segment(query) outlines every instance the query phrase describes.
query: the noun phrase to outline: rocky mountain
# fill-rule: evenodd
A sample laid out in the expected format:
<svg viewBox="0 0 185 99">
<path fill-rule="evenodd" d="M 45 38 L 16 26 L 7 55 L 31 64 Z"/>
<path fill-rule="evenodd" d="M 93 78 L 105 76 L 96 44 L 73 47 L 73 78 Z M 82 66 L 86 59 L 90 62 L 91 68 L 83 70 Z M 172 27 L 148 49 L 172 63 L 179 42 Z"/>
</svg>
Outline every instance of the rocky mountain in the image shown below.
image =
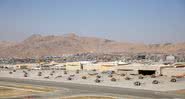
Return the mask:
<svg viewBox="0 0 185 99">
<path fill-rule="evenodd" d="M 8 42 L 4 41 L 0 42 L 0 57 L 30 57 L 51 56 L 60 56 L 66 54 L 87 53 L 85 52 L 98 53 L 125 53 L 129 52 L 134 53 L 140 53 L 144 52 L 151 53 L 170 53 L 185 52 L 185 43 L 181 43 L 173 44 L 169 43 L 163 44 L 150 44 L 150 45 L 131 43 L 119 42 L 111 40 L 92 37 L 82 37 L 77 35 L 73 33 L 70 33 L 65 35 L 59 36 L 49 35 L 51 36 L 34 35 L 30 36 L 30 37 L 23 41 L 18 43 L 12 42 Z"/>
</svg>

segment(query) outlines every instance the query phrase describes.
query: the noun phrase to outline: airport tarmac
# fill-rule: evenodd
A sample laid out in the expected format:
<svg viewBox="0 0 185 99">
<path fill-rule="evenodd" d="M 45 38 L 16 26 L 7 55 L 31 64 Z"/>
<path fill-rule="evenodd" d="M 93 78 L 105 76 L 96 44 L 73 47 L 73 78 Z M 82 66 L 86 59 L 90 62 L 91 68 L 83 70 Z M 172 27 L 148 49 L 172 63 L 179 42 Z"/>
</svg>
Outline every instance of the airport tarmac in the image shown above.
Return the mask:
<svg viewBox="0 0 185 99">
<path fill-rule="evenodd" d="M 11 70 L 1 70 L 0 73 L 0 77 L 18 78 L 25 79 L 41 80 L 46 81 L 65 82 L 69 83 L 80 84 L 95 85 L 102 86 L 106 86 L 122 88 L 126 88 L 139 89 L 157 91 L 172 91 L 185 89 L 185 78 L 181 78 L 177 79 L 177 82 L 170 82 L 171 78 L 163 76 L 160 76 L 155 78 L 151 78 L 151 76 L 143 76 L 144 78 L 140 80 L 138 75 L 131 75 L 127 74 L 124 76 L 119 75 L 115 74 L 112 74 L 112 77 L 109 77 L 109 74 L 97 72 L 99 74 L 95 75 L 88 75 L 88 71 L 81 71 L 78 73 L 75 72 L 77 71 L 67 71 L 67 74 L 64 74 L 64 71 L 60 70 L 54 70 L 54 72 L 53 74 L 53 70 L 30 70 L 32 71 L 24 70 L 16 70 L 16 72 L 14 72 Z M 134 82 L 138 81 L 142 84 L 140 86 L 136 86 L 135 87 Z M 98 78 L 100 81 L 100 83 L 96 83 L 95 80 L 97 79 L 97 75 L 101 76 L 102 77 Z M 158 82 L 160 83 L 156 84 L 151 83 L 155 80 L 160 81 Z M 22 71 L 26 71 L 27 73 L 27 77 L 24 77 L 24 72 Z M 117 79 L 116 80 L 115 82 L 110 80 L 113 78 Z M 126 77 L 132 78 L 129 80 L 125 80 Z M 42 75 L 40 76 L 37 75 L 39 74 L 37 73 L 42 72 Z M 86 79 L 82 79 L 82 76 L 86 76 Z M 71 80 L 67 80 L 70 76 Z M 9 73 L 12 72 L 12 74 Z"/>
<path fill-rule="evenodd" d="M 112 96 L 117 98 L 115 99 L 129 99 L 127 98 L 136 99 L 184 99 L 184 96 L 182 95 L 175 94 L 164 92 L 154 91 L 142 90 L 138 89 L 120 88 L 111 87 L 103 86 L 89 85 L 81 84 L 77 84 L 61 82 L 48 81 L 38 80 L 22 79 L 10 78 L 0 77 L 0 84 L 2 83 L 7 84 L 7 82 L 12 83 L 19 84 L 23 84 L 36 85 L 58 88 L 56 89 L 61 91 L 56 91 L 56 94 L 55 92 L 46 94 L 40 94 L 25 96 L 24 97 L 37 97 L 34 99 L 60 99 L 59 97 L 66 96 L 70 96 L 87 95 L 95 95 Z M 16 98 L 11 98 L 14 99 L 23 99 L 23 97 Z"/>
</svg>

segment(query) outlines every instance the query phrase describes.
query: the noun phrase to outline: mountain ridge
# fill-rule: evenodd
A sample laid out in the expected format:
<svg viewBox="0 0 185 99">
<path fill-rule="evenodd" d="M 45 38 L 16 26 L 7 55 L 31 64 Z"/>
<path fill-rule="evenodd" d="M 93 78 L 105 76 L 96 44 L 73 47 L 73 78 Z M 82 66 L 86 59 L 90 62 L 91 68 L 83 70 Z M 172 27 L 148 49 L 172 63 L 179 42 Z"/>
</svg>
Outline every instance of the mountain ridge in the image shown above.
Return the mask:
<svg viewBox="0 0 185 99">
<path fill-rule="evenodd" d="M 144 53 L 142 52 L 151 53 L 172 53 L 185 52 L 185 42 L 172 44 L 173 43 L 157 44 L 143 44 L 139 43 L 119 42 L 113 40 L 105 39 L 104 39 L 93 37 L 83 37 L 79 36 L 74 33 L 70 33 L 64 35 L 58 36 L 52 35 L 44 36 L 37 34 L 35 34 L 20 42 L 13 43 L 11 42 L 0 41 L 0 57 L 22 57 L 20 58 L 27 57 L 31 57 L 52 56 L 60 56 L 66 54 L 67 54 L 88 53 L 86 52 L 95 53 L 125 53 L 129 52 L 134 53 Z"/>
</svg>

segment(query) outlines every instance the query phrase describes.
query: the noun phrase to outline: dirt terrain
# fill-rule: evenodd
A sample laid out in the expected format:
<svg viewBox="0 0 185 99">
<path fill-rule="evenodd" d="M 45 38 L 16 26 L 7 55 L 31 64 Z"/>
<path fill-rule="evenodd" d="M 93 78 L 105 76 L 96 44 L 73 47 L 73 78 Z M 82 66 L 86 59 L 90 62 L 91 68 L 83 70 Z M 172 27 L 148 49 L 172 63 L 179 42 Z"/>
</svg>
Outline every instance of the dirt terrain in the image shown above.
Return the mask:
<svg viewBox="0 0 185 99">
<path fill-rule="evenodd" d="M 62 97 L 62 99 L 116 99 L 116 98 L 105 96 L 78 96 L 74 97 Z"/>
<path fill-rule="evenodd" d="M 7 98 L 16 97 L 29 95 L 33 94 L 37 94 L 40 93 L 53 91 L 53 89 L 38 87 L 31 86 L 25 85 L 27 86 L 23 85 L 1 85 L 0 88 L 0 98 Z"/>
</svg>

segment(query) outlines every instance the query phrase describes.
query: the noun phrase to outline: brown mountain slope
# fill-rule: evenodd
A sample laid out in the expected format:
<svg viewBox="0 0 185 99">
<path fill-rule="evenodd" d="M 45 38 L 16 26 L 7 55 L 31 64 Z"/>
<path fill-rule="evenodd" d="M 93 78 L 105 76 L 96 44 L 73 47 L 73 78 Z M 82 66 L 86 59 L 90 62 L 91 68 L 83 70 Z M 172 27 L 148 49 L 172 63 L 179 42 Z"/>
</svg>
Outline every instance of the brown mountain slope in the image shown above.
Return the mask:
<svg viewBox="0 0 185 99">
<path fill-rule="evenodd" d="M 138 44 L 128 43 L 118 42 L 110 40 L 97 38 L 91 37 L 80 37 L 74 34 L 66 34 L 68 35 L 58 36 L 49 36 L 33 35 L 25 40 L 19 43 L 14 43 L 0 42 L 0 57 L 33 57 L 48 56 L 52 55 L 53 56 L 59 56 L 65 54 L 71 54 L 89 52 L 98 53 L 102 53 L 121 52 L 132 52 L 136 53 L 145 52 L 157 52 L 168 53 L 185 52 L 185 43 L 171 44 L 158 44 L 152 45 Z"/>
</svg>

